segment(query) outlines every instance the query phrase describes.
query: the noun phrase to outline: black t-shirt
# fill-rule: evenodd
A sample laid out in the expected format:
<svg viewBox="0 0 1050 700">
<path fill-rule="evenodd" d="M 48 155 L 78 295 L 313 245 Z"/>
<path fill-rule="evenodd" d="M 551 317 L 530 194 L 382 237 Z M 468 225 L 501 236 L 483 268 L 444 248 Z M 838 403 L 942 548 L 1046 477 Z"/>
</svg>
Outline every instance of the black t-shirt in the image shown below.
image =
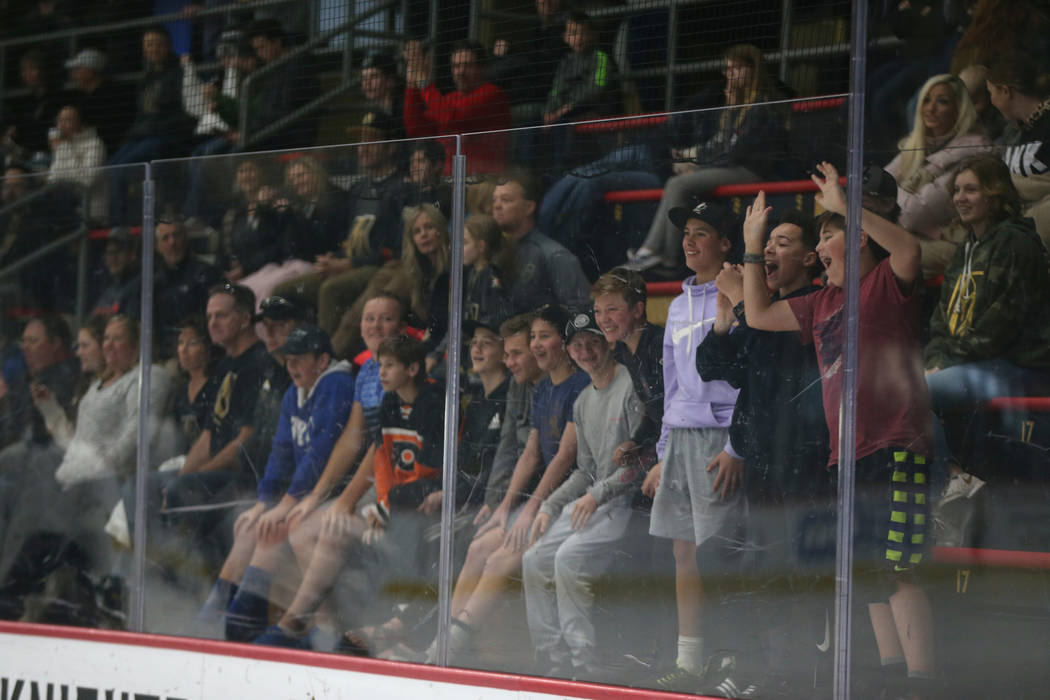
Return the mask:
<svg viewBox="0 0 1050 700">
<path fill-rule="evenodd" d="M 180 430 L 180 440 L 184 440 L 185 450 L 194 443 L 206 425 L 221 383 L 221 377 L 213 372 L 207 379 L 192 401 L 188 397 L 186 381 L 182 382 L 177 389 L 174 411 L 175 418 Z"/>
<path fill-rule="evenodd" d="M 471 390 L 468 404 L 463 416 L 462 430 L 459 442 L 458 473 L 456 496 L 457 507 L 468 501 L 479 504 L 483 501 L 484 491 L 499 442 L 510 380 L 509 376 L 486 397 L 482 386 L 478 385 Z"/>
<path fill-rule="evenodd" d="M 219 380 L 219 388 L 206 426 L 211 432 L 210 444 L 212 457 L 232 441 L 243 427 L 252 425 L 253 414 L 265 376 L 268 364 L 273 362 L 262 343 L 257 342 L 237 357 L 226 357 L 219 363 L 215 373 Z"/>
</svg>

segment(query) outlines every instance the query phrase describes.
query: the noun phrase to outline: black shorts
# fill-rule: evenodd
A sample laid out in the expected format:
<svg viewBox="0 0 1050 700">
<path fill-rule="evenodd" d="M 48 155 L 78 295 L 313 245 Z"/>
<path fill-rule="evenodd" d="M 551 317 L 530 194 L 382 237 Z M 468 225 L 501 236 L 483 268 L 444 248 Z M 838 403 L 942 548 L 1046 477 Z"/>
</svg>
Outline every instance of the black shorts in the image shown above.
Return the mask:
<svg viewBox="0 0 1050 700">
<path fill-rule="evenodd" d="M 879 570 L 895 574 L 906 574 L 922 563 L 928 550 L 927 534 L 929 519 L 929 459 L 901 448 L 886 448 L 857 460 L 855 471 L 855 533 L 854 558 L 856 567 L 868 570 Z"/>
</svg>

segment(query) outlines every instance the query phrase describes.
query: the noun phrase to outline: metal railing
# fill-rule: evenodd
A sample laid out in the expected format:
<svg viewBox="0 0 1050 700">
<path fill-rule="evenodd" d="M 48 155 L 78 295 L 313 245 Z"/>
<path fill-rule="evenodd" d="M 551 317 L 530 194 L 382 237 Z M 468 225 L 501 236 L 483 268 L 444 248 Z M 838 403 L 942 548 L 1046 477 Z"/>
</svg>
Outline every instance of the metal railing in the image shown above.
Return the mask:
<svg viewBox="0 0 1050 700">
<path fill-rule="evenodd" d="M 305 43 L 292 49 L 248 75 L 242 83 L 239 107 L 239 146 L 242 150 L 250 145 L 279 132 L 291 124 L 317 111 L 326 104 L 354 87 L 359 82 L 353 75 L 353 63 L 352 59 L 353 39 L 357 36 L 384 38 L 396 40 L 406 38 L 401 34 L 358 29 L 358 24 L 403 5 L 401 0 L 389 0 L 363 13 L 354 15 L 341 24 L 316 36 Z M 337 86 L 253 134 L 248 133 L 248 108 L 251 89 L 262 78 L 276 70 L 311 53 L 317 48 L 329 43 L 333 39 L 344 35 L 348 38 L 344 45 L 344 59 L 341 64 L 339 82 Z M 431 14 L 436 12 L 436 0 L 431 0 Z"/>
<path fill-rule="evenodd" d="M 68 40 L 67 54 L 72 57 L 77 51 L 78 43 L 85 38 L 97 35 L 104 35 L 119 31 L 137 29 L 164 23 L 186 20 L 195 21 L 209 17 L 224 16 L 228 18 L 234 13 L 275 6 L 301 4 L 304 0 L 256 0 L 250 5 L 234 2 L 211 8 L 201 9 L 191 17 L 180 13 L 153 15 L 96 25 L 78 27 L 40 34 L 11 38 L 0 41 L 0 66 L 6 66 L 12 50 L 21 47 L 63 40 Z M 6 70 L 0 70 L 0 110 L 6 91 Z M 138 72 L 123 72 L 118 76 L 111 76 L 129 82 L 136 79 L 142 74 Z M 318 0 L 305 0 L 315 7 L 310 14 L 315 14 Z"/>
<path fill-rule="evenodd" d="M 679 8 L 696 5 L 709 4 L 718 0 L 647 0 L 643 6 L 629 3 L 611 7 L 589 8 L 587 13 L 594 19 L 624 19 L 641 12 L 668 10 L 666 43 L 667 47 L 666 65 L 639 68 L 621 66 L 620 74 L 623 80 L 658 77 L 664 78 L 664 109 L 669 111 L 674 108 L 674 79 L 676 75 L 696 74 L 720 69 L 724 63 L 722 58 L 678 63 L 676 56 L 678 44 Z M 803 48 L 790 48 L 794 13 L 793 0 L 782 0 L 779 31 L 778 50 L 763 52 L 766 62 L 777 64 L 778 78 L 786 80 L 791 62 L 801 59 L 850 55 L 850 43 L 846 42 Z M 496 9 L 481 8 L 477 0 L 473 0 L 470 27 L 470 38 L 477 38 L 482 20 L 506 20 L 518 22 L 534 20 L 537 15 Z M 868 40 L 868 48 L 886 48 L 900 45 L 901 40 L 891 36 Z"/>
</svg>

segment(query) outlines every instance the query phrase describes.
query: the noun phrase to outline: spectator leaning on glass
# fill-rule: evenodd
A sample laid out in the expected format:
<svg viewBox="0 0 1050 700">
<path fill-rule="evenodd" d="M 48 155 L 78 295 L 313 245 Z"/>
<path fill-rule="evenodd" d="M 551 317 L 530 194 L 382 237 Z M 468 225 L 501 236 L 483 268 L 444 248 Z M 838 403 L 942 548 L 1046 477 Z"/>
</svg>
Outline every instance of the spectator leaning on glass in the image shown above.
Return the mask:
<svg viewBox="0 0 1050 700">
<path fill-rule="evenodd" d="M 855 464 L 858 511 L 854 547 L 856 565 L 863 574 L 857 583 L 859 600 L 867 600 L 869 615 L 884 669 L 875 680 L 891 692 L 902 691 L 915 698 L 928 697 L 935 682 L 934 634 L 931 604 L 918 579 L 928 545 L 929 501 L 928 465 L 932 454 L 929 399 L 923 376 L 919 338 L 919 308 L 920 248 L 909 232 L 865 208 L 861 218 L 860 312 L 867 322 L 860 324 Z M 843 301 L 844 297 L 847 201 L 834 166 L 821 162 L 812 178 L 821 191 L 816 201 L 828 211 L 822 218 L 817 252 L 826 269 L 827 284 L 813 294 L 776 301 L 770 300 L 764 277 L 762 250 L 769 208 L 762 192 L 748 210 L 745 226 L 744 293 L 746 316 L 750 327 L 770 331 L 801 331 L 803 343 L 813 344 L 821 372 L 824 411 L 830 438 L 830 467 L 839 464 L 839 409 L 842 398 Z M 906 679 L 899 679 L 899 662 L 906 665 Z"/>
</svg>

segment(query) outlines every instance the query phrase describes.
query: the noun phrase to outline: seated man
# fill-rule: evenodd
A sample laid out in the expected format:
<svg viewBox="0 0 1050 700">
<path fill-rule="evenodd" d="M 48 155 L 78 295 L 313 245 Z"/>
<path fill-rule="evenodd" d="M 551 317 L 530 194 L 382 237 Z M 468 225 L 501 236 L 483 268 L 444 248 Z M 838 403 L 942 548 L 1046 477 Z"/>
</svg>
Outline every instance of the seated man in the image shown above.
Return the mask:
<svg viewBox="0 0 1050 700">
<path fill-rule="evenodd" d="M 105 76 L 107 55 L 96 48 L 87 48 L 80 51 L 63 65 L 68 69 L 72 88 L 66 95 L 67 101 L 77 107 L 82 123 L 88 127 L 94 127 L 102 140 L 107 153 L 115 153 L 120 146 L 135 115 L 134 91 L 115 84 Z"/>
<path fill-rule="evenodd" d="M 137 241 L 131 237 L 129 230 L 125 227 L 115 227 L 107 234 L 103 260 L 105 272 L 104 285 L 93 306 L 92 314 L 111 314 L 122 313 L 133 317 L 138 315 L 138 305 L 141 294 L 141 284 L 139 271 Z"/>
<path fill-rule="evenodd" d="M 288 527 L 286 517 L 294 506 L 314 487 L 350 414 L 353 395 L 353 382 L 348 361 L 332 361 L 330 339 L 317 326 L 305 325 L 294 330 L 281 348 L 293 383 L 283 397 L 279 421 L 265 473 L 258 486 L 258 502 L 238 517 L 234 526 L 234 545 L 225 562 L 203 612 L 218 611 L 235 591 L 228 609 L 227 638 L 234 640 L 250 639 L 261 631 L 265 616 L 269 586 L 285 548 Z"/>
<path fill-rule="evenodd" d="M 612 565 L 623 551 L 614 545 L 624 538 L 632 516 L 631 496 L 637 485 L 640 470 L 633 466 L 616 466 L 615 453 L 639 428 L 643 415 L 642 403 L 635 392 L 629 370 L 614 359 L 611 348 L 592 315 L 578 314 L 566 328 L 568 353 L 592 380 L 574 404 L 572 421 L 577 435 L 576 470 L 544 501 L 533 524 L 530 539 L 533 543 L 524 555 L 522 565 L 529 630 L 540 661 L 551 665 L 551 675 L 599 674 L 603 666 L 592 620 L 593 580 Z"/>
<path fill-rule="evenodd" d="M 259 131 L 294 112 L 316 97 L 319 89 L 314 70 L 300 57 L 290 60 L 259 76 L 252 93 L 241 97 L 258 108 L 250 110 L 245 134 L 239 134 L 241 147 L 250 147 L 253 151 L 296 147 L 313 142 L 309 120 L 300 120 L 258 140 L 253 138 Z M 285 30 L 276 18 L 258 19 L 248 26 L 245 33 L 263 67 L 284 57 L 288 51 Z"/>
<path fill-rule="evenodd" d="M 433 66 L 429 56 L 417 42 L 410 42 L 405 51 L 406 67 L 406 83 L 404 109 L 405 131 L 410 138 L 448 136 L 457 134 L 506 130 L 512 126 L 509 100 L 500 88 L 484 79 L 485 49 L 474 41 L 460 41 L 453 45 L 450 61 L 456 91 L 443 95 L 433 83 Z M 509 133 L 491 133 L 464 138 L 462 152 L 466 157 L 468 174 L 499 173 L 506 167 Z M 447 153 L 446 174 L 450 174 L 455 148 L 453 139 L 445 139 L 443 143 Z"/>
<path fill-rule="evenodd" d="M 179 324 L 189 310 L 205 309 L 209 290 L 220 278 L 220 271 L 190 253 L 184 224 L 181 220 L 164 218 L 157 222 L 155 228 L 155 247 L 159 258 L 155 264 L 153 293 L 154 309 L 155 347 L 160 358 L 166 359 L 174 356 L 179 332 Z"/>
<path fill-rule="evenodd" d="M 380 431 L 350 483 L 326 512 L 319 539 L 294 599 L 278 623 L 255 640 L 259 644 L 305 648 L 311 645 L 307 633 L 311 630 L 318 607 L 325 601 L 344 565 L 349 545 L 359 542 L 370 547 L 368 557 L 375 559 L 372 573 L 378 578 L 419 577 L 423 522 L 416 515 L 429 493 L 440 489 L 444 399 L 444 389 L 425 381 L 425 348 L 421 342 L 398 335 L 383 342 L 378 349 L 380 376 L 385 394 L 380 411 Z M 357 505 L 374 479 L 377 500 L 358 514 Z"/>
<path fill-rule="evenodd" d="M 158 25 L 144 29 L 142 51 L 146 70 L 139 89 L 137 112 L 121 147 L 111 154 L 108 165 L 122 165 L 147 162 L 163 157 L 172 146 L 188 138 L 194 121 L 184 111 L 182 105 L 182 70 L 177 57 L 172 51 L 170 37 L 166 29 Z M 109 194 L 110 204 L 109 215 L 112 225 L 132 224 L 128 186 L 135 178 L 142 179 L 142 170 L 137 168 L 117 168 L 110 171 Z"/>
<path fill-rule="evenodd" d="M 255 485 L 255 477 L 240 464 L 240 454 L 244 444 L 255 431 L 252 422 L 253 410 L 264 384 L 267 367 L 273 363 L 262 342 L 257 339 L 251 322 L 255 304 L 254 295 L 246 288 L 234 285 L 212 287 L 207 304 L 208 329 L 213 343 L 223 348 L 227 356 L 216 367 L 216 374 L 223 378 L 211 414 L 198 439 L 192 446 L 178 475 L 164 490 L 165 509 L 195 506 L 220 501 Z"/>
<path fill-rule="evenodd" d="M 492 216 L 507 238 L 515 242 L 517 273 L 510 293 L 512 311 L 517 314 L 547 304 L 561 304 L 575 310 L 589 307 L 588 284 L 577 258 L 560 244 L 547 237 L 535 227 L 535 217 L 539 196 L 535 179 L 524 173 L 516 172 L 509 175 L 494 189 Z"/>
</svg>

